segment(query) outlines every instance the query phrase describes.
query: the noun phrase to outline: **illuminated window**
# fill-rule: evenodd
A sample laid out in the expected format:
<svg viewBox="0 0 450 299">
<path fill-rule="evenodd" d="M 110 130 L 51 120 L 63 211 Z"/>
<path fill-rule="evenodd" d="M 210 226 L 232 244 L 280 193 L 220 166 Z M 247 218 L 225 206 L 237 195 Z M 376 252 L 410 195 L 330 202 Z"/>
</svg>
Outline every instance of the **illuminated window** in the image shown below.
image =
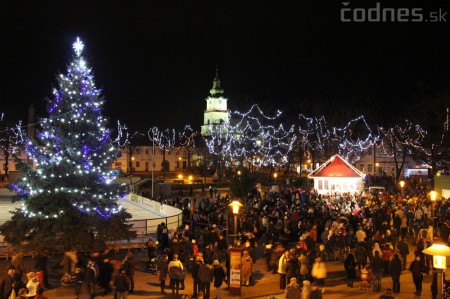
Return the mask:
<svg viewBox="0 0 450 299">
<path fill-rule="evenodd" d="M 323 181 L 322 180 L 318 180 L 318 190 L 323 190 Z"/>
</svg>

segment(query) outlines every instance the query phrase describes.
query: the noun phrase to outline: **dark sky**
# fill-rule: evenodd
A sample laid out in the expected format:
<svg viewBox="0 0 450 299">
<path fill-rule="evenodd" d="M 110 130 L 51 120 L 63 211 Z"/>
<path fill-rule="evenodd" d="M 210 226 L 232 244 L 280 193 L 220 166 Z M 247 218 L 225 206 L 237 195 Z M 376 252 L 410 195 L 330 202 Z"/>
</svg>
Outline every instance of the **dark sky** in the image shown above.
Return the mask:
<svg viewBox="0 0 450 299">
<path fill-rule="evenodd" d="M 85 56 L 93 69 L 97 85 L 102 87 L 106 98 L 105 113 L 113 123 L 120 120 L 133 128 L 145 131 L 155 125 L 161 128 L 179 128 L 187 123 L 199 130 L 216 66 L 220 67 L 220 77 L 232 110 L 250 103 L 259 103 L 284 110 L 312 95 L 332 96 L 337 93 L 364 98 L 375 97 L 387 105 L 393 101 L 409 101 L 419 82 L 446 89 L 450 86 L 450 8 L 424 1 L 379 1 L 381 8 L 420 8 L 423 13 L 440 10 L 448 22 L 434 23 L 430 20 L 419 22 L 341 22 L 341 10 L 345 6 L 339 1 L 275 1 L 6 1 L 0 11 L 0 26 L 1 112 L 5 112 L 10 119 L 24 119 L 28 107 L 32 102 L 41 114 L 45 111 L 43 98 L 51 95 L 52 87 L 56 85 L 56 74 L 64 72 L 73 54 L 72 43 L 78 35 L 85 42 Z M 376 6 L 376 1 L 351 1 L 347 7 L 368 9 Z"/>
</svg>

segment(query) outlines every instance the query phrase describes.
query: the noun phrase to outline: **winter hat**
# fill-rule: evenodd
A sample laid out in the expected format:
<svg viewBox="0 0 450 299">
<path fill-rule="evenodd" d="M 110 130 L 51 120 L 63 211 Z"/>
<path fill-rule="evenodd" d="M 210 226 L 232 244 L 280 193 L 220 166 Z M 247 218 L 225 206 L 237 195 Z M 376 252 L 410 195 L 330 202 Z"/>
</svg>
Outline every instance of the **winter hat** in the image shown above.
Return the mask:
<svg viewBox="0 0 450 299">
<path fill-rule="evenodd" d="M 216 266 L 219 265 L 219 261 L 218 260 L 214 260 L 213 264 Z"/>
</svg>

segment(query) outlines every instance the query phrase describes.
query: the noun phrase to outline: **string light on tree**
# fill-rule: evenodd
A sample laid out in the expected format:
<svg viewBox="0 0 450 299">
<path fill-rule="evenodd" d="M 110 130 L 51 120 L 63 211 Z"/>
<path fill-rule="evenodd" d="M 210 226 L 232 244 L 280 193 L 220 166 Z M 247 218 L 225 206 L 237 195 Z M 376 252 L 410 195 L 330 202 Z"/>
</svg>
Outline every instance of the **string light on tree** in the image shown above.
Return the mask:
<svg viewBox="0 0 450 299">
<path fill-rule="evenodd" d="M 123 209 L 121 202 L 125 194 L 124 187 L 115 182 L 119 172 L 111 168 L 119 153 L 110 142 L 110 131 L 106 128 L 107 120 L 102 114 L 104 101 L 101 95 L 101 90 L 96 88 L 92 72 L 82 55 L 84 45 L 78 37 L 73 46 L 75 56 L 67 67 L 67 73 L 57 76 L 58 87 L 53 90 L 53 98 L 48 100 L 48 117 L 41 120 L 39 133 L 36 141 L 24 138 L 25 148 L 28 157 L 35 165 L 28 165 L 25 160 L 19 163 L 20 170 L 26 175 L 13 186 L 22 199 L 22 207 L 14 212 L 12 219 L 4 224 L 0 228 L 8 242 L 15 243 L 29 234 L 30 242 L 46 240 L 62 244 L 66 247 L 75 245 L 89 247 L 96 239 L 103 240 L 132 236 L 125 221 L 132 216 Z M 71 236 L 73 240 L 63 237 L 55 241 L 55 235 L 64 236 Z M 23 231 L 17 231 L 18 226 Z M 25 218 L 28 222 L 22 223 Z"/>
</svg>

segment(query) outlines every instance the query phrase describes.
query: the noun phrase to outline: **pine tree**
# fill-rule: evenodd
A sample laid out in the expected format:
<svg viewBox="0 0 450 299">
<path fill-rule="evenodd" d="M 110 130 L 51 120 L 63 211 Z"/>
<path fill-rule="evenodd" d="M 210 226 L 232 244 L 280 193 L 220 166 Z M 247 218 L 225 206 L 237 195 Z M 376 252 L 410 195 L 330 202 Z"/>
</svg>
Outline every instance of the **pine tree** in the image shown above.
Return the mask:
<svg viewBox="0 0 450 299">
<path fill-rule="evenodd" d="M 110 143 L 110 131 L 106 128 L 107 120 L 101 113 L 104 102 L 100 89 L 96 88 L 92 72 L 82 55 L 83 45 L 78 38 L 74 45 L 75 55 L 72 62 L 68 66 L 66 75 L 60 74 L 57 78 L 60 87 L 54 89 L 52 99 L 48 100 L 48 117 L 41 120 L 41 128 L 36 140 L 27 140 L 25 149 L 30 162 L 17 161 L 24 176 L 13 186 L 23 203 L 22 207 L 13 212 L 12 218 L 0 227 L 1 234 L 5 236 L 5 241 L 15 244 L 25 241 L 32 248 L 47 246 L 58 246 L 65 249 L 76 248 L 83 250 L 97 249 L 107 241 L 129 239 L 136 234 L 130 230 L 131 226 L 125 221 L 132 216 L 121 207 L 120 198 L 124 193 L 122 186 L 115 182 L 118 172 L 110 167 L 119 153 Z"/>
</svg>

